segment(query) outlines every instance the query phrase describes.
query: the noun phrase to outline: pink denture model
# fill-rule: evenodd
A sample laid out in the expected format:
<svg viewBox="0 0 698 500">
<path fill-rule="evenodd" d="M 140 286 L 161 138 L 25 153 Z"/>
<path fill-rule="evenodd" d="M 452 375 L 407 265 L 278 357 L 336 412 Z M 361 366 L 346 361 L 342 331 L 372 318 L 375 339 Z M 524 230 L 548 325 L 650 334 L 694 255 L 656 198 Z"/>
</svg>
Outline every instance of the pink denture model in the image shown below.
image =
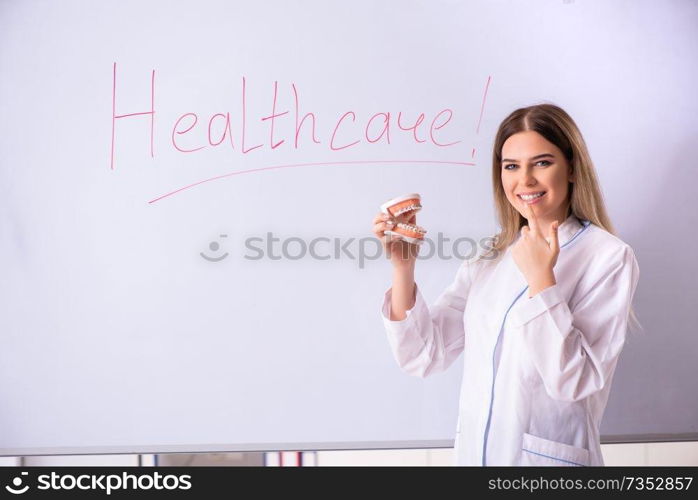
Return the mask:
<svg viewBox="0 0 698 500">
<path fill-rule="evenodd" d="M 421 202 L 421 198 L 419 194 L 413 193 L 392 199 L 381 205 L 380 209 L 384 213 L 390 215 L 396 219 L 396 223 L 392 230 L 387 230 L 383 232 L 386 234 L 393 235 L 410 243 L 421 244 L 427 231 L 419 226 L 408 222 L 416 212 L 422 209 Z"/>
</svg>

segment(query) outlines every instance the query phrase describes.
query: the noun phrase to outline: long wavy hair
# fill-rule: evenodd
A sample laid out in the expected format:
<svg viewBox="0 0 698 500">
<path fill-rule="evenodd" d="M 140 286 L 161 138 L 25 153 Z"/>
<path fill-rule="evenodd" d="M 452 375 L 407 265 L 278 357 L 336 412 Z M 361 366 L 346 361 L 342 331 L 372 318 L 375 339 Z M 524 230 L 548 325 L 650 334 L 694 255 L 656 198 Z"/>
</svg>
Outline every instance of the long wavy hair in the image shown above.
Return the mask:
<svg viewBox="0 0 698 500">
<path fill-rule="evenodd" d="M 507 139 L 518 132 L 535 131 L 560 149 L 572 170 L 574 181 L 568 183 L 567 209 L 565 219 L 574 214 L 579 220 L 587 220 L 610 233 L 617 235 L 608 215 L 594 166 L 582 135 L 574 120 L 561 108 L 555 105 L 546 103 L 517 109 L 504 119 L 500 125 L 494 141 L 492 165 L 492 183 L 496 214 L 501 230 L 494 238 L 492 246 L 486 254 L 500 255 L 512 244 L 527 221 L 511 204 L 507 198 L 501 180 L 502 147 Z M 630 323 L 642 329 L 631 305 L 629 313 Z"/>
</svg>

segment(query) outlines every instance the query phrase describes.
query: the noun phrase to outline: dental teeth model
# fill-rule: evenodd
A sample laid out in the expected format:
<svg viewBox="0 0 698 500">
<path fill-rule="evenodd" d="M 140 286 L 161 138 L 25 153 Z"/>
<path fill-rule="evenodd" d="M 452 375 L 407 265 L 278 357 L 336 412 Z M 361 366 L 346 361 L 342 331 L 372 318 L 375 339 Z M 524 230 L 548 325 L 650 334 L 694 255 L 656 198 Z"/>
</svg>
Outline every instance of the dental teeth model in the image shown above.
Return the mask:
<svg viewBox="0 0 698 500">
<path fill-rule="evenodd" d="M 419 194 L 414 193 L 392 199 L 381 205 L 380 209 L 384 213 L 390 215 L 395 219 L 396 223 L 392 230 L 387 230 L 383 233 L 392 235 L 414 244 L 421 244 L 427 231 L 419 226 L 407 222 L 416 212 L 422 209 L 421 202 L 421 198 Z"/>
</svg>

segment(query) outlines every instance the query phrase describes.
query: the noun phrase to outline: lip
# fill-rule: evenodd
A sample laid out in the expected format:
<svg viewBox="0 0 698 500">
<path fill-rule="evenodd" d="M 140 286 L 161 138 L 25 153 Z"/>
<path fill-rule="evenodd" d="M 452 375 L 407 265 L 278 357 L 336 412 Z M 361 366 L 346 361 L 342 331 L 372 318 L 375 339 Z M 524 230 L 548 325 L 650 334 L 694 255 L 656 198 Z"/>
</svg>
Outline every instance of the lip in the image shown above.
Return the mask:
<svg viewBox="0 0 698 500">
<path fill-rule="evenodd" d="M 529 205 L 532 205 L 537 203 L 548 193 L 544 191 L 543 190 L 543 195 L 539 197 L 532 200 L 527 201 L 520 197 L 520 194 L 534 194 L 537 192 L 527 193 L 521 193 L 517 194 L 517 198 L 523 203 L 525 203 Z"/>
</svg>

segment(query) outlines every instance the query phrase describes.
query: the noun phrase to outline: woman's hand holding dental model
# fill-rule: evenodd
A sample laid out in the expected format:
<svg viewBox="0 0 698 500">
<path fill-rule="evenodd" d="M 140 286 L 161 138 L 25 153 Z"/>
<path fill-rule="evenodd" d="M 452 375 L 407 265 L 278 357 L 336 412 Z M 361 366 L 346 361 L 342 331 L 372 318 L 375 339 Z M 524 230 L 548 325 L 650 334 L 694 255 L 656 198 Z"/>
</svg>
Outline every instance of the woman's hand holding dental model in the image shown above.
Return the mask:
<svg viewBox="0 0 698 500">
<path fill-rule="evenodd" d="M 418 251 L 418 245 L 407 241 L 392 234 L 386 234 L 385 231 L 392 231 L 399 222 L 405 222 L 411 224 L 416 224 L 416 214 L 406 217 L 396 217 L 382 213 L 377 214 L 373 221 L 373 232 L 382 241 L 383 249 L 395 268 L 414 268 Z"/>
<path fill-rule="evenodd" d="M 412 194 L 393 199 L 381 206 L 381 212 L 373 219 L 373 232 L 381 240 L 383 248 L 393 265 L 393 277 L 390 319 L 394 321 L 406 319 L 406 311 L 412 308 L 415 302 L 415 293 L 414 270 L 419 247 L 426 231 L 416 224 L 416 212 L 421 209 L 420 198 L 418 194 Z"/>
</svg>

